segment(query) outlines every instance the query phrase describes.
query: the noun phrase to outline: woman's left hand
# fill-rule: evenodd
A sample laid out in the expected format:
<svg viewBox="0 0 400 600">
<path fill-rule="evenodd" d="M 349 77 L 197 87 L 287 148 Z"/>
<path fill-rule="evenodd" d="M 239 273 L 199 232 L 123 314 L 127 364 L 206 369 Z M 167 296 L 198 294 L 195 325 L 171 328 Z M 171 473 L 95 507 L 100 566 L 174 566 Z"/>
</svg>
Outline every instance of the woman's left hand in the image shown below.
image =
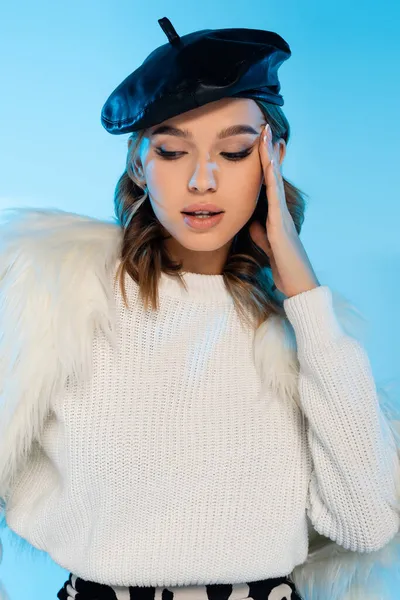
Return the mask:
<svg viewBox="0 0 400 600">
<path fill-rule="evenodd" d="M 256 221 L 251 224 L 250 233 L 253 240 L 269 257 L 275 286 L 287 297 L 291 297 L 319 286 L 319 283 L 297 232 L 292 218 L 287 206 L 282 175 L 281 176 L 279 156 L 271 141 L 270 127 L 260 134 L 259 152 L 264 173 L 268 202 L 268 211 L 265 229 Z"/>
</svg>

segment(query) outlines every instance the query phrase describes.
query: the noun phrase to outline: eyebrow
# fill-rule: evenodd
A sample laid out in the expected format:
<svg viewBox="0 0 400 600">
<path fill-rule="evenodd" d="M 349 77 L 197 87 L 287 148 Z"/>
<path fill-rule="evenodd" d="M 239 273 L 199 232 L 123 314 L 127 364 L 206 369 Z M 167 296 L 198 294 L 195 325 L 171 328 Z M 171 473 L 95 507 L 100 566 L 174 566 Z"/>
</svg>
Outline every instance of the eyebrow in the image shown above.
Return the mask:
<svg viewBox="0 0 400 600">
<path fill-rule="evenodd" d="M 242 134 L 254 134 L 258 135 L 260 132 L 256 130 L 251 126 L 247 124 L 237 124 L 239 125 L 234 125 L 219 131 L 217 135 L 217 139 L 223 139 L 232 136 Z M 161 125 L 154 130 L 151 134 L 151 138 L 156 135 L 164 134 L 191 139 L 194 137 L 189 130 L 185 129 L 180 129 L 176 127 L 169 125 Z"/>
</svg>

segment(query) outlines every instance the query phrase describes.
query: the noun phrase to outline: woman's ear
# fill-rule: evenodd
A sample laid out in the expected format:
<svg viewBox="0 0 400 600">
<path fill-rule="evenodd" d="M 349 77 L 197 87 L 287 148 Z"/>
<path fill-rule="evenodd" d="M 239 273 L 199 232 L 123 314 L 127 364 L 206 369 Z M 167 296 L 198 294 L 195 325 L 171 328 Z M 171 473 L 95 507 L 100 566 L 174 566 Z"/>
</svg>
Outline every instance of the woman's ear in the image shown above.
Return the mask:
<svg viewBox="0 0 400 600">
<path fill-rule="evenodd" d="M 282 165 L 286 155 L 286 143 L 284 139 L 282 138 L 280 138 L 277 143 L 279 144 L 279 153 L 280 169 L 282 169 Z"/>
<path fill-rule="evenodd" d="M 135 161 L 135 167 L 136 171 L 140 177 L 143 177 L 143 169 L 141 161 L 139 159 Z"/>
<path fill-rule="evenodd" d="M 136 153 L 136 155 L 133 160 L 131 164 L 133 172 L 135 172 L 139 177 L 143 177 L 143 167 L 141 159 L 138 153 Z"/>
</svg>

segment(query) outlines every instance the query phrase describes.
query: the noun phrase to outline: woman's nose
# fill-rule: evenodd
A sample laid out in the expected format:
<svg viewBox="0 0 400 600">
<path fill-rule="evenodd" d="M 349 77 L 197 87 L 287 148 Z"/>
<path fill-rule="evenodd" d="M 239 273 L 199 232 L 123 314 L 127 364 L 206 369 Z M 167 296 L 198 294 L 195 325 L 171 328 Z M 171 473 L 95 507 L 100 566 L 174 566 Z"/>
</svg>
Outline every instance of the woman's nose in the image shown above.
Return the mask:
<svg viewBox="0 0 400 600">
<path fill-rule="evenodd" d="M 212 191 L 216 189 L 216 180 L 213 172 L 213 168 L 211 164 L 201 165 L 199 164 L 196 170 L 191 178 L 189 183 L 189 187 L 192 191 L 196 191 L 203 192 L 211 190 Z"/>
</svg>

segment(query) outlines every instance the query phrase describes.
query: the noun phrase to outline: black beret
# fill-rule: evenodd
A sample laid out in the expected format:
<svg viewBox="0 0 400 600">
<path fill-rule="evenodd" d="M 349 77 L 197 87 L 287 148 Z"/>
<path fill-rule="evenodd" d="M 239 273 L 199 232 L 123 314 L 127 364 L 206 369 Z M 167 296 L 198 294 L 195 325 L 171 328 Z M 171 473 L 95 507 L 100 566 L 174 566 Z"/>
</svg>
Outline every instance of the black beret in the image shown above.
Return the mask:
<svg viewBox="0 0 400 600">
<path fill-rule="evenodd" d="M 281 64 L 291 56 L 291 51 L 286 41 L 276 33 L 260 29 L 234 28 L 200 30 L 180 37 L 167 17 L 157 20 L 168 38 L 168 42 L 154 50 L 135 71 L 122 81 L 105 102 L 101 112 L 101 123 L 110 134 L 123 134 L 156 125 L 169 118 L 225 97 L 240 97 L 264 100 L 280 106 L 284 104 L 277 72 Z"/>
</svg>

